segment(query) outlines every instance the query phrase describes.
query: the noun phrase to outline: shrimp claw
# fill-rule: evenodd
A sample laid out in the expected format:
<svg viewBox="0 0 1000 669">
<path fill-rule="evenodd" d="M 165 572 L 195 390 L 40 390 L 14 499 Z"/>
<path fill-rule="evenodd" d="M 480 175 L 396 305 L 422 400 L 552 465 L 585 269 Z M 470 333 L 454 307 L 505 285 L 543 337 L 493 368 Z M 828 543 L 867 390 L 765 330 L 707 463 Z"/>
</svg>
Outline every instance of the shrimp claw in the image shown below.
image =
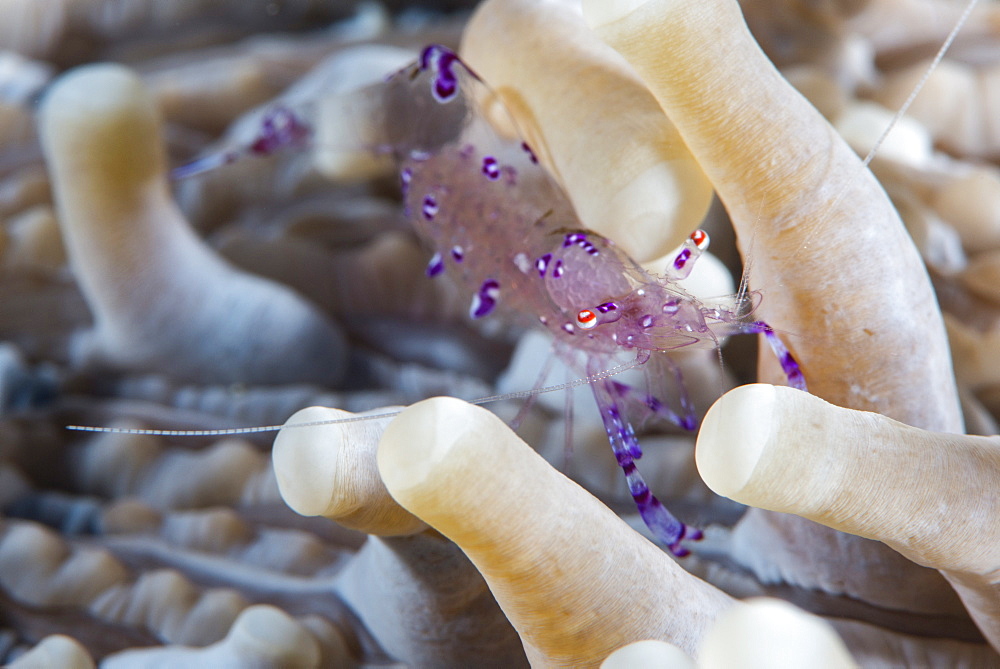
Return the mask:
<svg viewBox="0 0 1000 669">
<path fill-rule="evenodd" d="M 681 544 L 684 539 L 694 541 L 702 538 L 701 531 L 690 527 L 672 515 L 650 490 L 637 468 L 636 462 L 643 454 L 630 421 L 622 418 L 618 405 L 614 401 L 615 388 L 609 380 L 594 384 L 594 393 L 601 410 L 601 416 L 616 460 L 625 475 L 629 491 L 644 522 L 657 539 L 661 542 L 677 557 L 689 555 L 690 551 Z"/>
</svg>

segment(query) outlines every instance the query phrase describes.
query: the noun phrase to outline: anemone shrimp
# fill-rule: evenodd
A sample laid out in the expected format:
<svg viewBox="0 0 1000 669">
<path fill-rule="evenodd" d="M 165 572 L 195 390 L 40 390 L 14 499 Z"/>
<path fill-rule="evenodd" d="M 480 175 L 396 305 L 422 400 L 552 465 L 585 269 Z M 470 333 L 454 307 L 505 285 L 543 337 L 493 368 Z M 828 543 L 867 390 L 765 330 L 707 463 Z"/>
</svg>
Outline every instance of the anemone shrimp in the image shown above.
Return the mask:
<svg viewBox="0 0 1000 669">
<path fill-rule="evenodd" d="M 543 326 L 554 339 L 554 350 L 590 384 L 613 452 L 642 518 L 654 535 L 679 557 L 688 554 L 680 541 L 700 539 L 700 533 L 681 522 L 652 494 L 635 465 L 643 453 L 635 433 L 640 421 L 656 415 L 686 430 L 696 430 L 697 418 L 679 369 L 668 354 L 676 349 L 718 348 L 720 338 L 732 334 L 764 334 L 793 387 L 805 390 L 805 379 L 794 357 L 768 324 L 752 317 L 759 295 L 746 291 L 732 299 L 703 303 L 680 285 L 710 242 L 702 229 L 691 234 L 660 277 L 646 271 L 611 240 L 583 227 L 565 195 L 520 136 L 503 137 L 479 110 L 489 91 L 486 85 L 449 49 L 436 45 L 425 48 L 417 61 L 378 84 L 341 97 L 336 107 L 352 110 L 338 135 L 378 139 L 364 149 L 396 160 L 405 214 L 419 236 L 435 250 L 425 272 L 431 280 L 446 273 L 470 294 L 469 318 L 482 319 L 498 309 Z M 322 106 L 312 103 L 298 108 L 277 105 L 263 116 L 257 137 L 244 148 L 212 155 L 175 170 L 174 178 L 186 178 L 251 155 L 266 155 L 310 142 Z M 643 366 L 647 387 L 645 391 L 611 378 L 614 374 L 634 366 Z M 621 354 L 635 356 L 633 361 L 615 365 Z"/>
</svg>

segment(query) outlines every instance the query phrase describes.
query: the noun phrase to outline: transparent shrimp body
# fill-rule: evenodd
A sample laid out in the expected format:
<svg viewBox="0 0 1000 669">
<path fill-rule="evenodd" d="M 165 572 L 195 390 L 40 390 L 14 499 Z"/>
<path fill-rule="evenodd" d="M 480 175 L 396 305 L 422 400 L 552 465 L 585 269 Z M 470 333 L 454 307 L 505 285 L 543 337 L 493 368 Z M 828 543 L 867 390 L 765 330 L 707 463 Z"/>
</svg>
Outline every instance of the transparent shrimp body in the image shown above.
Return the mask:
<svg viewBox="0 0 1000 669">
<path fill-rule="evenodd" d="M 282 144 L 299 145 L 305 133 L 353 139 L 363 146 L 335 147 L 391 156 L 396 161 L 406 214 L 417 233 L 436 250 L 426 270 L 429 277 L 447 275 L 469 290 L 471 319 L 483 318 L 497 311 L 545 326 L 556 340 L 556 350 L 574 365 L 583 360 L 610 442 L 643 519 L 656 536 L 677 555 L 687 554 L 680 541 L 701 536 L 673 517 L 651 493 L 634 465 L 642 453 L 629 414 L 637 407 L 662 416 L 690 430 L 697 423 L 668 352 L 685 346 L 716 346 L 719 333 L 762 332 L 784 349 L 766 324 L 748 320 L 747 298 L 735 310 L 704 305 L 678 285 L 708 241 L 703 232 L 694 233 L 663 277 L 652 276 L 608 239 L 583 228 L 563 191 L 538 163 L 533 151 L 511 130 L 514 126 L 490 90 L 448 49 L 434 45 L 423 50 L 420 59 L 384 82 L 329 101 L 274 112 L 282 122 L 261 125 L 262 136 L 247 149 L 204 160 L 204 170 L 242 155 L 274 151 Z M 642 392 L 602 375 L 624 350 L 657 371 L 674 370 L 678 411 L 671 410 L 661 394 Z M 797 365 L 785 349 L 786 369 L 802 378 Z M 281 128 L 290 141 L 270 136 L 271 128 Z M 185 176 L 203 168 L 197 163 L 182 169 Z M 316 150 L 329 150 L 318 138 Z M 330 121 L 324 118 L 324 110 L 332 110 Z M 333 132 L 320 126 L 335 123 Z"/>
<path fill-rule="evenodd" d="M 663 351 L 705 342 L 714 346 L 717 338 L 706 321 L 726 317 L 716 308 L 705 308 L 670 277 L 653 277 L 609 240 L 582 228 L 565 194 L 537 162 L 529 147 L 516 138 L 503 139 L 478 109 L 490 96 L 488 89 L 449 52 L 439 47 L 428 47 L 419 63 L 391 78 L 387 85 L 383 134 L 398 136 L 386 143 L 399 160 L 407 215 L 420 235 L 432 243 L 437 251 L 427 269 L 430 276 L 447 273 L 472 290 L 470 317 L 485 317 L 497 306 L 534 318 L 573 348 L 610 353 L 623 349 Z M 602 320 L 609 327 L 586 328 L 577 320 L 581 309 L 613 304 L 617 307 Z M 451 110 L 428 115 L 427 108 L 453 106 Z M 405 86 L 405 96 L 392 89 Z M 675 279 L 687 275 L 675 270 Z"/>
<path fill-rule="evenodd" d="M 365 136 L 386 136 L 383 148 L 397 157 L 407 216 L 419 234 L 437 249 L 426 271 L 431 277 L 447 273 L 470 290 L 470 317 L 483 318 L 498 308 L 536 320 L 553 334 L 559 349 L 570 359 L 585 358 L 586 374 L 598 374 L 622 351 L 631 351 L 643 361 L 679 348 L 702 345 L 717 346 L 716 326 L 728 332 L 764 331 L 736 311 L 704 306 L 677 283 L 708 243 L 703 233 L 695 233 L 676 258 L 668 276 L 656 277 L 644 270 L 611 241 L 582 228 L 565 194 L 539 165 L 531 149 L 516 136 L 503 138 L 480 110 L 489 105 L 498 114 L 491 92 L 449 50 L 429 46 L 418 61 L 369 94 L 382 95 L 381 118 L 367 117 L 383 128 L 364 128 Z M 680 412 L 672 411 L 664 400 L 607 378 L 591 383 L 610 442 L 642 517 L 656 536 L 676 554 L 685 555 L 681 540 L 700 536 L 671 515 L 650 492 L 634 464 L 642 453 L 626 409 L 638 405 L 692 430 L 696 425 L 693 410 L 679 385 Z"/>
</svg>

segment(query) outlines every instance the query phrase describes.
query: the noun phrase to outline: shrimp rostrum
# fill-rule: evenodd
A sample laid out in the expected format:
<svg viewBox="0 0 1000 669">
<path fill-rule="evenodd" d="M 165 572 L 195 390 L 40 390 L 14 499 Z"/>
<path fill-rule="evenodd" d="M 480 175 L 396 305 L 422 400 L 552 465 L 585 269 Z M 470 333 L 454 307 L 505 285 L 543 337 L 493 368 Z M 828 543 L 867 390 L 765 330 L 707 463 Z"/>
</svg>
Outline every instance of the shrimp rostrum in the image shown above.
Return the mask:
<svg viewBox="0 0 1000 669">
<path fill-rule="evenodd" d="M 449 276 L 469 291 L 471 319 L 483 318 L 499 310 L 541 325 L 553 335 L 556 352 L 588 376 L 611 445 L 642 518 L 657 538 L 679 556 L 687 553 L 681 542 L 701 535 L 678 520 L 653 496 L 635 466 L 642 453 L 633 423 L 655 414 L 692 431 L 697 421 L 670 351 L 695 347 L 717 347 L 720 336 L 741 333 L 764 333 L 793 386 L 806 387 L 797 362 L 767 323 L 752 318 L 755 294 L 749 292 L 728 303 L 704 304 L 679 285 L 709 242 L 700 229 L 691 234 L 660 277 L 649 273 L 610 240 L 583 228 L 564 192 L 539 164 L 533 150 L 516 135 L 509 117 L 492 124 L 483 110 L 487 105 L 494 120 L 502 112 L 488 88 L 447 48 L 432 45 L 423 50 L 419 60 L 379 84 L 328 100 L 272 109 L 260 125 L 260 136 L 245 150 L 206 160 L 204 170 L 243 154 L 268 153 L 311 134 L 314 151 L 363 151 L 396 161 L 406 216 L 434 252 L 426 271 L 428 277 Z M 673 398 L 664 397 L 662 378 L 640 390 L 603 374 L 625 355 L 671 380 Z M 197 162 L 184 169 L 186 174 L 202 170 Z"/>
</svg>

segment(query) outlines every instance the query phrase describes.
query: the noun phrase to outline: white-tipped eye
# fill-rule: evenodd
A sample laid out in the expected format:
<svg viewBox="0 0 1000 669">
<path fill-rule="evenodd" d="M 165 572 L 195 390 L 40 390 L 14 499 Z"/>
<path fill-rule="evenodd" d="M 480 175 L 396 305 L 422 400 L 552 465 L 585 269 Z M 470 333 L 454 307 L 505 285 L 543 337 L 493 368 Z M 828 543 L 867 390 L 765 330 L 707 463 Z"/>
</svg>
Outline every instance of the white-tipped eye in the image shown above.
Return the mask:
<svg viewBox="0 0 1000 669">
<path fill-rule="evenodd" d="M 597 324 L 598 320 L 595 312 L 589 309 L 585 309 L 578 312 L 576 319 L 576 324 L 580 327 L 588 330 L 594 328 Z"/>
</svg>

